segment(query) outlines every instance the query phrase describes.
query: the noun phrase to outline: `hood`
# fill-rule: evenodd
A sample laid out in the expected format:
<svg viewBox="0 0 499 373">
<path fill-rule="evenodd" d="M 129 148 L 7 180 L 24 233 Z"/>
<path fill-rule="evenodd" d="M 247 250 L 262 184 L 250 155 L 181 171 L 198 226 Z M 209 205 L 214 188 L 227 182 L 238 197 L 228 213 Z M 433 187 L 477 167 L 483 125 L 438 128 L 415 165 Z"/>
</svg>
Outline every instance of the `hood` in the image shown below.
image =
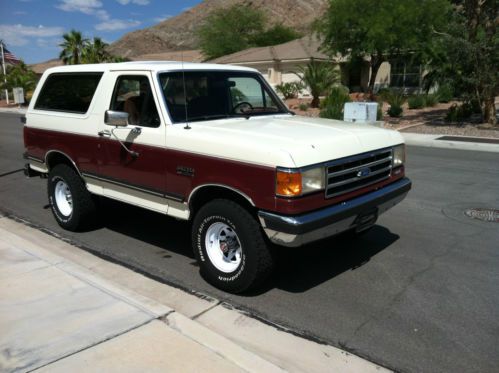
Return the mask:
<svg viewBox="0 0 499 373">
<path fill-rule="evenodd" d="M 292 167 L 301 167 L 370 151 L 403 143 L 403 138 L 398 132 L 379 128 L 368 124 L 357 124 L 327 119 L 285 115 L 277 116 L 252 117 L 248 119 L 238 118 L 191 123 L 191 130 L 185 131 L 182 126 L 171 126 L 176 138 L 172 143 L 181 150 L 228 158 L 234 160 L 271 166 Z"/>
</svg>

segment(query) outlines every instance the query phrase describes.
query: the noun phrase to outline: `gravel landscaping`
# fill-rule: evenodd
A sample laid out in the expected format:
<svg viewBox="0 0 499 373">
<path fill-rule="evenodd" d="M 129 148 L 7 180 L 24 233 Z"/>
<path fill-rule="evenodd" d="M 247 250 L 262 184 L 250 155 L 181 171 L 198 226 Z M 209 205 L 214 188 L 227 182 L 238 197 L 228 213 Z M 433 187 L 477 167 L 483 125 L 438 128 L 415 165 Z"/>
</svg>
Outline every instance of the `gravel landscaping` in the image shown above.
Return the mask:
<svg viewBox="0 0 499 373">
<path fill-rule="evenodd" d="M 387 103 L 383 104 L 385 128 L 398 130 L 402 132 L 409 132 L 413 133 L 478 137 L 499 138 L 499 125 L 494 127 L 481 123 L 479 116 L 472 117 L 468 122 L 458 123 L 449 123 L 444 120 L 445 116 L 449 108 L 454 104 L 458 104 L 458 102 L 451 102 L 447 103 L 440 103 L 434 106 L 421 109 L 409 109 L 405 103 L 403 115 L 399 118 L 392 118 L 385 114 L 389 107 Z M 298 115 L 313 117 L 318 117 L 320 110 L 309 108 L 306 110 L 300 110 L 300 106 L 302 107 L 310 103 L 311 99 L 288 99 L 285 104 Z"/>
</svg>

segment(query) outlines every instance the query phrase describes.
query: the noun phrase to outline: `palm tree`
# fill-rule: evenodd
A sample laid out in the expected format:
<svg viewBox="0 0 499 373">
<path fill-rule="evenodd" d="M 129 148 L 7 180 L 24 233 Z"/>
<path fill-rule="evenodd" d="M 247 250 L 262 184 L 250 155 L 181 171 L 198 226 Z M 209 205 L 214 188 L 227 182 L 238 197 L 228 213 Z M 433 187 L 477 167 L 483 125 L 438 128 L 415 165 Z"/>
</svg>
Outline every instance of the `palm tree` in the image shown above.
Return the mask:
<svg viewBox="0 0 499 373">
<path fill-rule="evenodd" d="M 64 40 L 59 46 L 63 48 L 60 54 L 59 58 L 66 64 L 77 64 L 81 63 L 82 57 L 83 52 L 88 42 L 88 39 L 83 38 L 82 33 L 73 29 L 68 33 L 63 34 L 63 38 Z"/>
<path fill-rule="evenodd" d="M 100 63 L 108 61 L 112 58 L 106 50 L 108 44 L 103 41 L 100 37 L 94 37 L 93 40 L 86 45 L 83 51 L 82 62 L 87 63 Z"/>
<path fill-rule="evenodd" d="M 297 75 L 301 80 L 303 84 L 309 88 L 312 98 L 311 107 L 315 108 L 319 107 L 320 100 L 319 96 L 324 94 L 335 84 L 340 83 L 340 75 L 338 71 L 334 69 L 330 63 L 322 62 L 317 62 L 313 60 L 304 67 L 299 65 Z"/>
</svg>

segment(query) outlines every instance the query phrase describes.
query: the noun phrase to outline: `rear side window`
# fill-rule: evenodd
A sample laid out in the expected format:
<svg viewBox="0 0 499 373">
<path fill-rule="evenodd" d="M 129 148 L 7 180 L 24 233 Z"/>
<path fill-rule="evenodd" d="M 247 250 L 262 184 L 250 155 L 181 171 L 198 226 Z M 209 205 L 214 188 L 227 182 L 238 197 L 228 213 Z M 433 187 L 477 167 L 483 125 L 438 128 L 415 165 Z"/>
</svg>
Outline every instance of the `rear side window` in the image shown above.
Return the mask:
<svg viewBox="0 0 499 373">
<path fill-rule="evenodd" d="M 95 92 L 103 73 L 84 73 L 82 74 L 52 74 L 47 78 L 36 102 L 35 109 L 85 114 L 87 112 Z"/>
</svg>

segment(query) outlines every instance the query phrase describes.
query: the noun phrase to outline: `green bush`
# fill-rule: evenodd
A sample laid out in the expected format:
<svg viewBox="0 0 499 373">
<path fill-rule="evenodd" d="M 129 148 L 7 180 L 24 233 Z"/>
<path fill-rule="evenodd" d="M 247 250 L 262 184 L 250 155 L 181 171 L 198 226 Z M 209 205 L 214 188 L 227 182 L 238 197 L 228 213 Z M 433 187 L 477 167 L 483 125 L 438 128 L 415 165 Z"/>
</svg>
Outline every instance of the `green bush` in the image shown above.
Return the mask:
<svg viewBox="0 0 499 373">
<path fill-rule="evenodd" d="M 306 103 L 300 103 L 299 108 L 302 111 L 307 111 L 309 107 L 310 106 Z"/>
<path fill-rule="evenodd" d="M 389 96 L 391 91 L 390 90 L 389 88 L 382 88 L 378 91 L 377 95 L 381 100 L 386 101 L 387 101 L 388 97 Z"/>
<path fill-rule="evenodd" d="M 391 90 L 387 96 L 387 101 L 390 106 L 388 113 L 390 117 L 400 117 L 403 112 L 403 110 L 402 106 L 405 102 L 405 98 L 402 92 L 397 92 L 399 91 Z"/>
<path fill-rule="evenodd" d="M 482 109 L 479 100 L 475 98 L 474 98 L 469 101 L 471 108 L 473 114 L 482 114 Z"/>
<path fill-rule="evenodd" d="M 452 100 L 454 96 L 454 91 L 451 85 L 449 84 L 445 84 L 441 86 L 440 86 L 437 92 L 438 101 L 442 103 L 446 103 Z"/>
<path fill-rule="evenodd" d="M 400 117 L 403 112 L 403 108 L 400 106 L 390 106 L 390 107 L 387 112 L 390 117 Z"/>
<path fill-rule="evenodd" d="M 439 101 L 439 97 L 435 94 L 427 94 L 425 98 L 425 106 L 428 107 L 432 107 L 436 105 Z"/>
<path fill-rule="evenodd" d="M 321 108 L 320 117 L 323 118 L 343 120 L 343 116 L 344 104 L 351 101 L 350 97 L 348 94 L 348 88 L 341 86 L 334 86 L 331 90 L 330 94 L 321 102 Z"/>
<path fill-rule="evenodd" d="M 302 85 L 298 82 L 290 82 L 286 83 L 282 83 L 276 86 L 276 90 L 283 95 L 285 99 L 287 99 L 296 98 L 300 92 L 302 88 Z"/>
<path fill-rule="evenodd" d="M 470 118 L 473 113 L 473 108 L 471 103 L 467 102 L 464 103 L 460 105 L 454 104 L 449 108 L 449 109 L 446 115 L 445 120 L 448 122 L 462 122 L 465 120 Z"/>
<path fill-rule="evenodd" d="M 378 103 L 377 112 L 377 116 L 376 120 L 379 121 L 383 120 L 383 101 L 380 100 Z"/>
<path fill-rule="evenodd" d="M 409 109 L 420 109 L 424 107 L 425 107 L 426 103 L 425 96 L 421 95 L 422 94 L 418 94 L 416 95 L 410 96 L 407 100 Z"/>
</svg>

